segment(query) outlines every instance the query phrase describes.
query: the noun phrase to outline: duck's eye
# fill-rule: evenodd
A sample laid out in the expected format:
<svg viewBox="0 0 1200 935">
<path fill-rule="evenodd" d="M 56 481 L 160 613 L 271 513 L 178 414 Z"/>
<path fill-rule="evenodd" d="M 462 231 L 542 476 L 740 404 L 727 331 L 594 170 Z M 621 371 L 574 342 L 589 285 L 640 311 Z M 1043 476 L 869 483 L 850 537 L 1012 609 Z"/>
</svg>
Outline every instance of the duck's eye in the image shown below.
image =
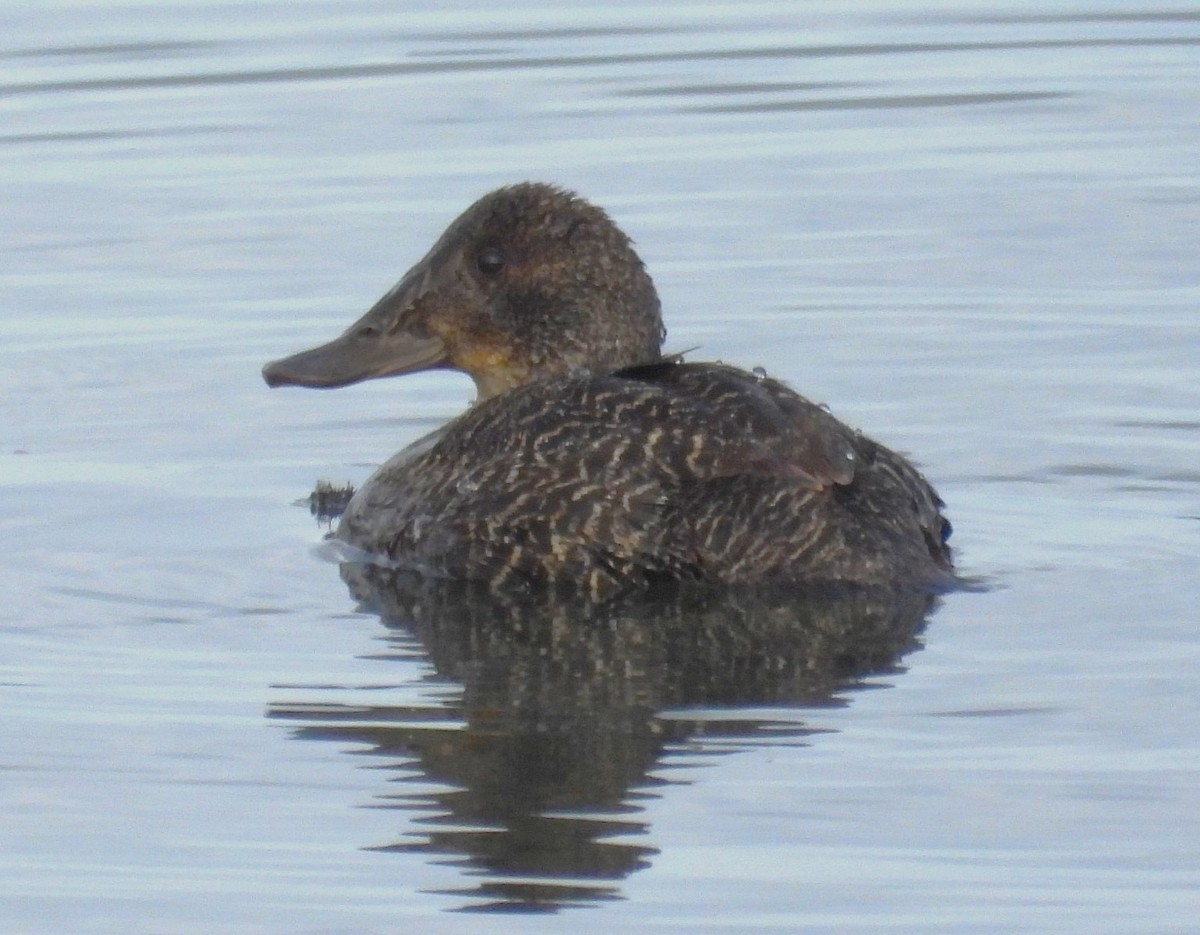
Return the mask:
<svg viewBox="0 0 1200 935">
<path fill-rule="evenodd" d="M 505 258 L 503 252 L 497 247 L 489 246 L 481 249 L 476 258 L 476 263 L 479 270 L 488 275 L 494 275 L 500 272 L 505 264 Z"/>
</svg>

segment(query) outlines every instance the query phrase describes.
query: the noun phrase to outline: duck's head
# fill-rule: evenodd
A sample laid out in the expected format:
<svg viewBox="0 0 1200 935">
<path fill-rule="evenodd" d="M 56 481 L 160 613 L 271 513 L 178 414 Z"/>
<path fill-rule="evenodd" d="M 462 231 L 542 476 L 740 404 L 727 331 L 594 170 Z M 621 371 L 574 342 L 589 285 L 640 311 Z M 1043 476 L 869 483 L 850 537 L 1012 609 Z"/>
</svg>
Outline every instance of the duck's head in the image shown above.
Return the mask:
<svg viewBox="0 0 1200 935">
<path fill-rule="evenodd" d="M 664 333 L 656 289 L 626 235 L 597 207 L 567 191 L 543 184 L 526 183 L 500 189 L 480 199 L 454 221 L 425 257 L 349 329 L 330 343 L 267 364 L 262 371 L 267 384 L 335 387 L 369 379 L 437 368 L 458 369 L 473 377 L 482 400 L 522 384 L 583 369 L 604 372 L 658 359 Z"/>
</svg>

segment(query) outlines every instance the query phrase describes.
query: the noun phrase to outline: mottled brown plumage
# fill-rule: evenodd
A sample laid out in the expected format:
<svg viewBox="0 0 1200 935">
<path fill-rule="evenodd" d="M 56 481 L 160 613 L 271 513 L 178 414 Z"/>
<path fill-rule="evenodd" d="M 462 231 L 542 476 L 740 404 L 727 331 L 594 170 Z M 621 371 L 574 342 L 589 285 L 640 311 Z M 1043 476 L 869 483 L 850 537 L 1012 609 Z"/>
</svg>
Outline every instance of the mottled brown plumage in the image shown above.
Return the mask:
<svg viewBox="0 0 1200 935">
<path fill-rule="evenodd" d="M 908 461 L 846 426 L 781 383 L 723 365 L 663 359 L 658 295 L 627 237 L 600 210 L 566 191 L 527 183 L 493 192 L 467 210 L 400 284 L 337 341 L 266 366 L 267 383 L 328 386 L 431 367 L 462 369 L 474 377 L 481 398 L 468 412 L 383 465 L 351 500 L 337 530 L 342 540 L 435 575 L 491 582 L 497 587 L 566 586 L 600 597 L 662 581 L 691 580 L 735 584 L 836 581 L 872 586 L 935 586 L 950 579 L 949 528 L 936 493 Z"/>
</svg>

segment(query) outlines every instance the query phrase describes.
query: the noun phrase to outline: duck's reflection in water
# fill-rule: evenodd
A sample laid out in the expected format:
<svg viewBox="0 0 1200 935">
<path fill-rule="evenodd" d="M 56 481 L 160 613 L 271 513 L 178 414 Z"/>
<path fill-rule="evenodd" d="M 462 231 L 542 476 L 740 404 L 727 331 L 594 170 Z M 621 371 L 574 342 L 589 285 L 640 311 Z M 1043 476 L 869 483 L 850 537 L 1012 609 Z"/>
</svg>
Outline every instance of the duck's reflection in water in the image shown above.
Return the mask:
<svg viewBox="0 0 1200 935">
<path fill-rule="evenodd" d="M 463 865 L 465 874 L 482 878 L 459 891 L 471 909 L 543 910 L 619 897 L 616 881 L 647 865 L 657 850 L 645 842 L 649 828 L 639 801 L 659 794 L 672 762 L 759 743 L 804 743 L 811 730 L 785 709 L 842 703 L 839 694 L 867 675 L 894 671 L 901 656 L 911 649 L 936 599 L 921 593 L 842 590 L 736 593 L 684 589 L 598 605 L 564 599 L 499 597 L 460 583 L 427 580 L 370 565 L 346 564 L 341 569 L 354 597 L 378 613 L 394 631 L 394 655 L 411 661 L 413 638 L 418 639 L 440 678 L 463 686 L 461 691 L 423 705 L 352 705 L 282 702 L 271 707 L 272 716 L 299 721 L 298 737 L 360 742 L 417 790 L 381 795 L 376 804 L 419 812 L 402 839 L 379 850 L 425 853 Z"/>
</svg>

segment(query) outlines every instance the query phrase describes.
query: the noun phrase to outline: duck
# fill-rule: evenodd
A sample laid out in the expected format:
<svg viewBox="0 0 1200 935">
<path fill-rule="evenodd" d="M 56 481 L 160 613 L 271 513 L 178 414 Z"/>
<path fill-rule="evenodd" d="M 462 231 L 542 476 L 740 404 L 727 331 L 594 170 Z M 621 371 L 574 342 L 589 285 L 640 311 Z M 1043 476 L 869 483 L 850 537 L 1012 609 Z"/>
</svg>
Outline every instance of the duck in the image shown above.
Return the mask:
<svg viewBox="0 0 1200 935">
<path fill-rule="evenodd" d="M 466 209 L 392 289 L 335 340 L 264 365 L 267 385 L 328 388 L 438 368 L 463 372 L 473 380 L 478 398 L 464 413 L 384 462 L 350 498 L 333 535 L 375 561 L 500 590 L 565 589 L 599 600 L 668 583 L 698 582 L 718 587 L 845 585 L 868 588 L 944 588 L 954 575 L 943 500 L 912 463 L 765 373 L 664 352 L 665 331 L 658 292 L 633 243 L 603 209 L 566 188 L 529 181 L 493 190 Z"/>
</svg>

